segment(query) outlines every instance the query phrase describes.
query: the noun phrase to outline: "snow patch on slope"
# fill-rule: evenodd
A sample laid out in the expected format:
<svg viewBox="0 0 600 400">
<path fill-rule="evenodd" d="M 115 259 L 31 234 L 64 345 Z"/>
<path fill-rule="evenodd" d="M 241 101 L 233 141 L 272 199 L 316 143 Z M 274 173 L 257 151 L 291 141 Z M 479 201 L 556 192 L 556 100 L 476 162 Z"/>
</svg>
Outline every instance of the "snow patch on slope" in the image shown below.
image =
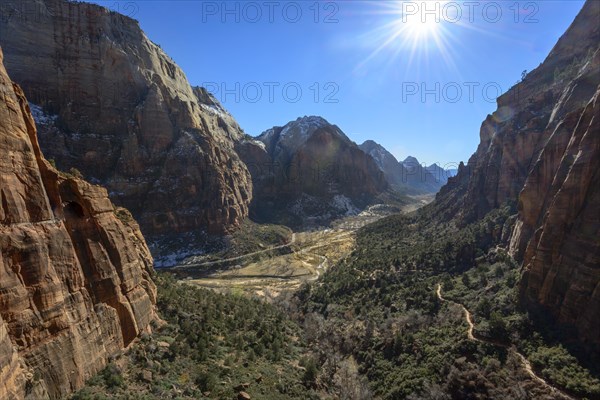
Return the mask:
<svg viewBox="0 0 600 400">
<path fill-rule="evenodd" d="M 29 103 L 30 110 L 33 117 L 37 125 L 53 125 L 58 118 L 58 116 L 49 114 L 44 111 L 42 107 L 37 105 L 33 103 Z"/>
<path fill-rule="evenodd" d="M 248 141 L 255 145 L 259 147 L 264 151 L 266 151 L 266 145 L 262 141 L 254 139 L 251 139 Z"/>
<path fill-rule="evenodd" d="M 349 216 L 358 215 L 360 211 L 353 203 L 351 199 L 344 195 L 335 195 L 328 201 L 312 196 L 303 193 L 290 207 L 290 211 L 295 215 L 303 218 L 312 219 L 325 220 L 333 218 L 338 218 L 342 216 Z"/>
<path fill-rule="evenodd" d="M 305 116 L 287 124 L 283 129 L 281 133 L 281 137 L 284 137 L 291 133 L 298 134 L 304 137 L 309 136 L 317 130 L 326 126 L 330 125 L 324 118 L 316 116 Z"/>
<path fill-rule="evenodd" d="M 201 104 L 202 109 L 208 112 L 209 113 L 219 116 L 223 118 L 228 117 L 229 115 L 223 108 L 213 105 L 209 105 L 201 103 L 200 106 Z"/>
<path fill-rule="evenodd" d="M 380 169 L 381 170 L 383 170 L 385 164 L 384 161 L 387 157 L 387 153 L 381 148 L 377 147 L 377 148 L 372 149 L 368 154 L 372 157 Z"/>
<path fill-rule="evenodd" d="M 338 210 L 343 213 L 347 216 L 356 215 L 360 213 L 359 209 L 355 207 L 351 200 L 347 197 L 343 195 L 335 195 L 332 201 L 332 205 Z"/>
</svg>

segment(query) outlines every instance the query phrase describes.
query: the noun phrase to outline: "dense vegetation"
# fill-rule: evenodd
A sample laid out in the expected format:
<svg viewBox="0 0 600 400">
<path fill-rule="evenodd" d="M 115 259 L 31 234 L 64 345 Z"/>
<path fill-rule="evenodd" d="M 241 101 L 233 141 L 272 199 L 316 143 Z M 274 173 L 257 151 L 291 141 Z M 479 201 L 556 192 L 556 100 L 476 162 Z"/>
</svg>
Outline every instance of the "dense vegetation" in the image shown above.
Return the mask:
<svg viewBox="0 0 600 400">
<path fill-rule="evenodd" d="M 359 372 L 368 378 L 368 385 L 373 397 L 387 399 L 410 398 L 466 399 L 527 398 L 556 398 L 549 388 L 532 379 L 525 370 L 513 346 L 530 359 L 535 370 L 554 385 L 576 395 L 591 398 L 600 398 L 600 382 L 596 371 L 582 367 L 571 351 L 549 336 L 517 308 L 518 265 L 498 247 L 511 223 L 514 208 L 507 206 L 492 212 L 476 223 L 460 227 L 451 222 L 441 222 L 435 218 L 435 210 L 431 206 L 414 216 L 393 216 L 363 228 L 358 234 L 356 250 L 342 262 L 327 272 L 319 284 L 304 286 L 297 296 L 298 318 L 303 319 L 308 343 L 321 346 L 321 365 L 328 365 L 328 354 L 339 352 L 338 358 L 350 356 L 357 361 Z M 475 314 L 476 334 L 488 342 L 468 340 L 464 316 L 458 305 L 438 300 L 435 290 L 439 283 L 443 284 L 444 298 L 460 302 Z M 327 376 L 320 376 L 322 386 L 328 386 Z"/>
<path fill-rule="evenodd" d="M 546 329 L 537 319 L 519 310 L 517 299 L 519 267 L 501 248 L 513 221 L 514 208 L 508 205 L 491 212 L 481 220 L 463 227 L 439 217 L 436 208 L 428 207 L 412 216 L 397 215 L 385 218 L 360 230 L 355 250 L 324 274 L 320 280 L 303 286 L 293 297 L 280 296 L 278 307 L 255 300 L 233 295 L 223 295 L 177 283 L 167 276 L 159 276 L 159 311 L 168 324 L 150 336 L 146 336 L 124 357 L 115 361 L 73 398 L 164 398 L 175 394 L 175 398 L 235 398 L 240 389 L 259 399 L 325 398 L 340 399 L 556 399 L 557 393 L 528 374 L 521 355 L 528 358 L 535 372 L 556 387 L 579 398 L 600 399 L 600 382 L 597 368 L 578 349 L 566 346 L 556 329 Z M 468 328 L 461 304 L 473 313 L 475 341 L 467 337 Z M 262 240 L 250 225 L 243 234 L 251 247 Z M 439 299 L 435 290 L 440 284 L 444 300 Z"/>
<path fill-rule="evenodd" d="M 262 250 L 269 247 L 285 244 L 290 242 L 292 238 L 292 231 L 287 227 L 280 225 L 274 225 L 258 224 L 246 219 L 241 228 L 232 234 L 231 245 L 227 252 L 227 256 L 236 256 Z"/>
<path fill-rule="evenodd" d="M 259 224 L 247 219 L 242 224 L 240 228 L 222 241 L 216 251 L 210 252 L 202 256 L 194 257 L 194 263 L 199 263 L 231 258 L 264 250 L 274 247 L 283 245 L 291 242 L 293 233 L 291 229 L 285 226 L 279 225 Z"/>
<path fill-rule="evenodd" d="M 256 399 L 303 399 L 318 398 L 310 388 L 314 365 L 304 369 L 300 364 L 309 363 L 301 358 L 305 351 L 299 328 L 274 307 L 259 301 L 231 295 L 223 295 L 177 283 L 169 276 L 160 274 L 157 278 L 159 293 L 158 304 L 160 316 L 167 322 L 152 335 L 145 335 L 126 355 L 113 361 L 105 370 L 88 382 L 88 386 L 74 395 L 72 399 L 157 399 L 166 398 L 195 399 L 200 398 L 233 399 L 241 390 Z"/>
<path fill-rule="evenodd" d="M 600 398 L 600 383 L 598 366 L 592 362 L 583 350 L 570 343 L 568 348 L 563 345 L 563 336 L 568 336 L 568 332 L 561 332 L 562 328 L 556 325 L 545 327 L 517 308 L 517 291 L 518 271 L 513 260 L 500 250 L 489 255 L 477 263 L 477 267 L 472 269 L 455 279 L 448 279 L 444 281 L 445 296 L 463 304 L 473 312 L 476 326 L 475 334 L 481 337 L 515 346 L 531 363 L 534 368 L 545 379 L 574 395 L 585 398 Z"/>
</svg>

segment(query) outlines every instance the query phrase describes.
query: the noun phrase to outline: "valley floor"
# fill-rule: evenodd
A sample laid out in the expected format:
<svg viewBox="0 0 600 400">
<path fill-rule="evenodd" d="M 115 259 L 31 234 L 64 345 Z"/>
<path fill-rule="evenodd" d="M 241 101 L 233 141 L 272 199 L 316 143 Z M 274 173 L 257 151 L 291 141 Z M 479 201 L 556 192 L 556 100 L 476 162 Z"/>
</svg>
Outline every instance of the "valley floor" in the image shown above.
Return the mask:
<svg viewBox="0 0 600 400">
<path fill-rule="evenodd" d="M 284 234 L 282 230 L 276 235 L 267 234 L 261 226 L 247 226 L 239 236 L 245 239 L 233 251 L 197 258 L 157 276 L 159 314 L 168 323 L 147 336 L 95 378 L 72 399 L 115 399 L 203 398 L 396 400 L 401 399 L 475 400 L 518 399 L 600 399 L 600 379 L 594 360 L 572 346 L 517 307 L 519 268 L 495 236 L 515 210 L 508 206 L 493 211 L 480 221 L 463 227 L 437 219 L 439 209 L 427 206 L 416 213 L 390 215 L 387 207 L 374 207 L 361 214 L 339 220 L 328 229 Z M 269 242 L 256 237 L 276 238 Z"/>
<path fill-rule="evenodd" d="M 389 215 L 390 211 L 381 205 L 375 205 L 357 215 L 344 218 L 334 222 L 330 228 L 293 233 L 288 243 L 269 247 L 234 257 L 224 258 L 211 261 L 195 262 L 192 258 L 170 270 L 180 279 L 193 285 L 222 292 L 244 293 L 248 295 L 256 295 L 272 301 L 282 293 L 297 290 L 303 283 L 317 280 L 330 266 L 337 263 L 354 249 L 356 231 L 362 227 Z M 415 210 L 431 200 L 431 196 L 419 196 L 407 211 Z"/>
</svg>

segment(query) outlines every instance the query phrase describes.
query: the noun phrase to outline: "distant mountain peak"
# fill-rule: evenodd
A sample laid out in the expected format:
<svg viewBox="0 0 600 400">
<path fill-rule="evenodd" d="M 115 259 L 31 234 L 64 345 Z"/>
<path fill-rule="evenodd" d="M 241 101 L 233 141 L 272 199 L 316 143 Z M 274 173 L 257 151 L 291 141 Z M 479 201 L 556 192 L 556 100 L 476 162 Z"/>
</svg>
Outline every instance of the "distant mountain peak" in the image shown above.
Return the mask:
<svg viewBox="0 0 600 400">
<path fill-rule="evenodd" d="M 380 169 L 385 172 L 387 163 L 397 164 L 398 163 L 395 157 L 386 149 L 381 145 L 373 140 L 367 140 L 358 147 L 364 152 L 371 156 L 376 162 Z"/>
<path fill-rule="evenodd" d="M 376 200 L 378 196 L 387 190 L 388 184 L 382 172 L 373 158 L 360 149 L 358 145 L 349 139 L 339 127 L 318 116 L 304 116 L 280 126 L 276 126 L 265 131 L 255 139 L 265 144 L 262 151 L 248 141 L 238 146 L 239 152 L 247 165 L 263 166 L 268 165 L 274 168 L 253 168 L 254 198 L 253 214 L 258 220 L 276 222 L 276 218 L 285 218 L 288 224 L 300 224 L 328 223 L 335 218 L 356 213 Z"/>
<path fill-rule="evenodd" d="M 287 134 L 299 133 L 303 135 L 310 135 L 319 129 L 328 126 L 332 126 L 329 122 L 323 118 L 319 116 L 305 116 L 298 118 L 294 121 L 287 123 L 283 128 L 280 135 L 283 137 L 289 135 Z"/>
<path fill-rule="evenodd" d="M 327 129 L 330 134 L 334 134 L 344 141 L 350 142 L 350 139 L 343 133 L 339 127 L 330 123 L 322 117 L 318 116 L 304 116 L 289 122 L 283 126 L 276 126 L 265 131 L 259 135 L 256 139 L 266 144 L 267 151 L 274 151 L 278 147 L 283 147 L 291 150 L 295 150 L 301 146 L 312 137 L 314 133 L 322 129 Z"/>
<path fill-rule="evenodd" d="M 306 115 L 302 117 L 298 117 L 294 122 L 298 122 L 317 125 L 321 126 L 330 125 L 331 125 L 326 119 L 320 116 L 310 115 L 312 116 L 306 116 Z"/>
<path fill-rule="evenodd" d="M 416 158 L 412 156 L 409 156 L 401 163 L 406 164 L 420 164 L 420 162 Z"/>
<path fill-rule="evenodd" d="M 366 150 L 373 150 L 375 149 L 382 150 L 389 153 L 382 145 L 373 140 L 369 139 L 361 143 L 360 147 Z"/>
</svg>

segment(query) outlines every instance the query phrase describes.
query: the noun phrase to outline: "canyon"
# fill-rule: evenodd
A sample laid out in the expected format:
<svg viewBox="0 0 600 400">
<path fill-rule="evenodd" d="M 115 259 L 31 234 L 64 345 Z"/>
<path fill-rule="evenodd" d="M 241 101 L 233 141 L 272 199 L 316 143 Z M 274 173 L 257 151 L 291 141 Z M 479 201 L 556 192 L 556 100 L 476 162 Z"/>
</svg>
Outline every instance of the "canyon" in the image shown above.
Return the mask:
<svg viewBox="0 0 600 400">
<path fill-rule="evenodd" d="M 518 211 L 509 234 L 505 238 L 511 255 L 522 264 L 523 272 L 520 284 L 522 305 L 543 314 L 547 312 L 566 327 L 574 327 L 580 340 L 594 346 L 600 345 L 600 323 L 596 317 L 600 312 L 600 226 L 598 218 L 600 214 L 598 163 L 600 159 L 600 127 L 598 117 L 598 97 L 600 93 L 600 28 L 597 23 L 600 12 L 600 2 L 588 1 L 570 27 L 557 43 L 543 63 L 497 100 L 499 108 L 482 123 L 479 147 L 466 165 L 462 164 L 456 177 L 449 179 L 449 183 L 437 196 L 437 203 L 448 205 L 447 218 L 457 217 L 462 225 L 480 219 L 493 209 L 512 203 Z"/>
<path fill-rule="evenodd" d="M 589 0 L 544 61 L 497 100 L 497 109 L 482 122 L 476 151 L 456 172 L 409 157 L 401 162 L 374 140 L 357 145 L 336 125 L 319 116 L 303 116 L 254 137 L 246 134 L 231 114 L 204 88 L 191 86 L 181 68 L 141 31 L 138 21 L 96 5 L 62 0 L 27 0 L 8 4 L 16 15 L 0 24 L 0 328 L 0 399 L 62 398 L 82 388 L 112 361 L 138 345 L 142 334 L 153 347 L 154 331 L 163 325 L 157 304 L 175 316 L 167 330 L 174 345 L 171 354 L 205 356 L 211 344 L 195 335 L 204 320 L 189 302 L 185 313 L 174 312 L 180 291 L 202 298 L 207 292 L 192 292 L 187 283 L 219 290 L 219 297 L 205 296 L 216 302 L 232 302 L 239 312 L 239 292 L 276 301 L 288 314 L 269 321 L 297 340 L 301 324 L 307 337 L 318 338 L 319 329 L 328 339 L 319 356 L 331 351 L 336 362 L 320 364 L 323 371 L 342 360 L 353 365 L 353 378 L 373 378 L 390 397 L 416 394 L 427 385 L 434 394 L 446 379 L 480 355 L 486 364 L 485 378 L 466 376 L 465 391 L 499 369 L 506 375 L 513 367 L 500 355 L 472 345 L 494 344 L 514 355 L 539 391 L 572 390 L 546 377 L 523 355 L 557 343 L 582 349 L 593 361 L 600 349 L 600 2 Z M 250 219 L 249 236 L 263 228 L 276 243 L 255 239 L 256 250 L 222 259 L 188 240 L 190 234 L 230 238 Z M 176 240 L 169 252 L 186 245 L 202 259 L 170 271 L 180 282 L 156 276 L 150 244 L 165 237 Z M 492 313 L 484 318 L 478 295 L 493 297 L 499 292 L 496 323 L 514 328 L 513 337 L 489 338 Z M 145 371 L 158 380 L 171 361 L 148 362 L 145 347 L 138 371 L 126 379 L 142 377 L 148 391 L 155 389 Z M 263 362 L 265 349 L 253 351 L 258 337 L 243 338 L 236 331 L 220 351 L 233 344 Z M 412 198 L 437 192 L 434 202 L 409 215 L 398 215 Z M 522 331 L 541 332 L 543 326 L 552 326 L 558 342 L 533 342 Z M 269 224 L 283 224 L 292 238 L 285 243 Z M 172 297 L 160 303 L 155 282 L 162 281 Z M 274 359 L 286 336 L 268 338 Z M 422 361 L 445 368 L 441 377 L 421 366 Z M 283 361 L 298 367 L 300 357 L 290 349 Z M 402 389 L 386 388 L 392 368 L 401 370 L 393 383 Z M 200 384 L 188 376 L 181 385 L 199 391 Z M 467 317 L 453 318 L 452 304 L 459 304 Z M 497 386 L 508 391 L 515 385 L 503 376 Z M 590 385 L 581 384 L 578 393 L 600 393 Z M 214 331 L 210 336 L 215 343 L 231 333 Z M 293 390 L 326 389 L 304 382 Z M 247 308 L 260 317 L 260 305 L 247 303 Z M 172 345 L 161 340 L 162 350 L 147 350 L 155 356 Z M 587 384 L 587 369 L 576 377 Z M 25 7 L 36 15 L 18 15 Z M 178 336 L 185 324 L 186 337 Z"/>
</svg>

